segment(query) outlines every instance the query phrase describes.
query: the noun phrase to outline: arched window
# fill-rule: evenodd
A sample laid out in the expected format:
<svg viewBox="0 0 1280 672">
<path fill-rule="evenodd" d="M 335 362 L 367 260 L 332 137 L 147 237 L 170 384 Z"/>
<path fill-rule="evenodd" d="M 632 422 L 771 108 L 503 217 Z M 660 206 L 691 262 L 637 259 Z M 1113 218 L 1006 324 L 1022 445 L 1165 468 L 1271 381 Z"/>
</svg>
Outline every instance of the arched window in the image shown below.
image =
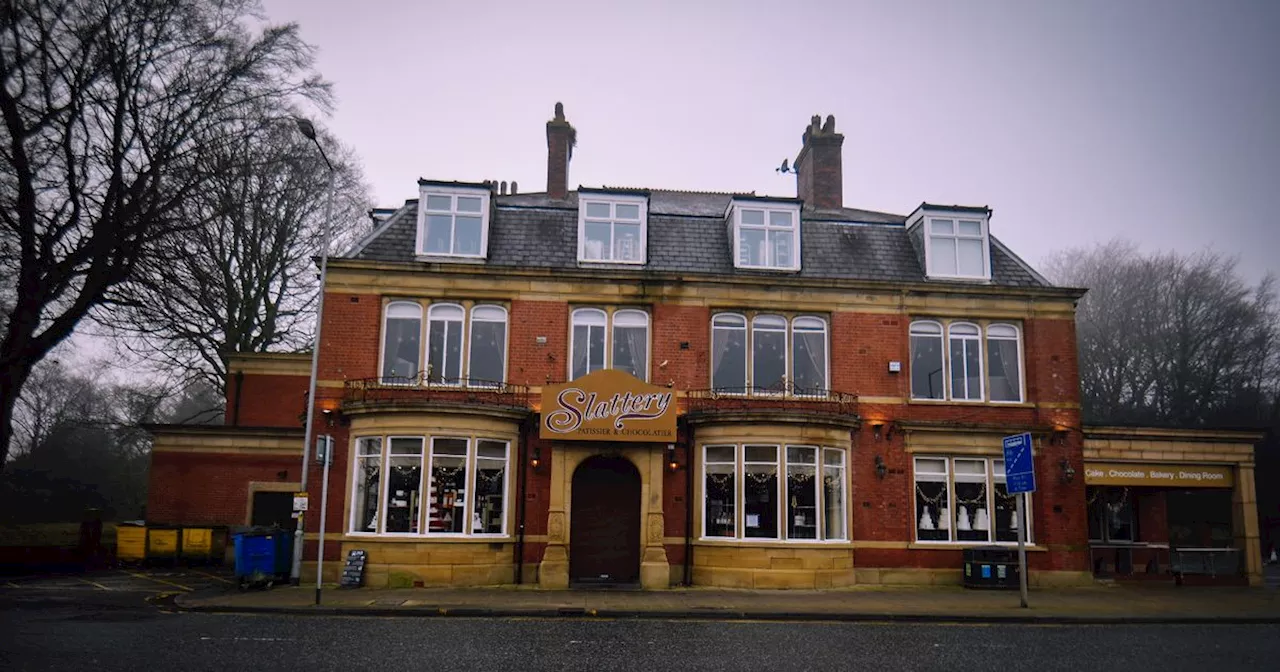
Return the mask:
<svg viewBox="0 0 1280 672">
<path fill-rule="evenodd" d="M 722 313 L 714 316 L 712 320 L 712 388 L 718 392 L 731 393 L 745 393 L 747 382 L 747 322 L 745 316 L 729 313 Z"/>
<path fill-rule="evenodd" d="M 571 378 L 576 379 L 606 367 L 606 343 L 607 315 L 603 310 L 588 308 L 580 308 L 573 311 L 571 323 Z"/>
<path fill-rule="evenodd" d="M 485 387 L 496 387 L 501 385 L 505 379 L 505 360 L 507 329 L 507 312 L 503 307 L 491 305 L 479 305 L 472 308 L 471 314 L 468 365 L 468 380 L 470 385 Z"/>
<path fill-rule="evenodd" d="M 979 401 L 983 399 L 983 385 L 981 339 L 981 331 L 976 325 L 967 323 L 952 323 L 949 327 L 949 347 L 951 398 L 957 400 Z"/>
<path fill-rule="evenodd" d="M 418 375 L 421 355 L 421 327 L 422 309 L 417 303 L 399 301 L 387 304 L 384 319 L 384 337 L 381 379 L 387 383 L 410 383 Z"/>
<path fill-rule="evenodd" d="M 939 323 L 931 321 L 917 321 L 910 324 L 911 380 L 911 397 L 918 399 L 945 399 L 945 386 L 943 346 L 943 329 Z"/>
<path fill-rule="evenodd" d="M 787 319 L 777 315 L 759 315 L 752 320 L 752 387 L 755 392 L 783 392 L 786 375 L 787 329 Z"/>
<path fill-rule="evenodd" d="M 612 355 L 611 368 L 624 371 L 642 380 L 648 380 L 649 318 L 647 312 L 636 310 L 618 310 L 613 315 L 612 346 L 611 351 Z"/>
<path fill-rule="evenodd" d="M 792 379 L 796 395 L 825 395 L 828 386 L 827 355 L 827 337 L 826 322 L 820 318 L 811 316 L 803 316 L 792 319 Z"/>
<path fill-rule="evenodd" d="M 436 384 L 457 385 L 461 384 L 462 366 L 464 308 L 455 304 L 435 304 L 428 309 L 428 382 Z"/>
<path fill-rule="evenodd" d="M 987 355 L 989 375 L 990 400 L 996 402 L 1022 402 L 1021 358 L 1019 332 L 1018 327 L 1008 324 L 993 324 L 987 327 Z"/>
</svg>

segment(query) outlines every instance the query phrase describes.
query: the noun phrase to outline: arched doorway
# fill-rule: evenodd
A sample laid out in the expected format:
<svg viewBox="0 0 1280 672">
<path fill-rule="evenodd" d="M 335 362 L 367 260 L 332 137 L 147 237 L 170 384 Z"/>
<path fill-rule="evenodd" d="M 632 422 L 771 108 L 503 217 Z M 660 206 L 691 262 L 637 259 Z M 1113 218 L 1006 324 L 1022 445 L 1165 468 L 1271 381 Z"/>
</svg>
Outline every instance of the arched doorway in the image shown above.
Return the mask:
<svg viewBox="0 0 1280 672">
<path fill-rule="evenodd" d="M 631 462 L 622 457 L 596 456 L 584 461 L 574 472 L 571 492 L 569 574 L 571 582 L 582 584 L 633 584 L 639 582 L 641 480 L 639 472 Z"/>
</svg>

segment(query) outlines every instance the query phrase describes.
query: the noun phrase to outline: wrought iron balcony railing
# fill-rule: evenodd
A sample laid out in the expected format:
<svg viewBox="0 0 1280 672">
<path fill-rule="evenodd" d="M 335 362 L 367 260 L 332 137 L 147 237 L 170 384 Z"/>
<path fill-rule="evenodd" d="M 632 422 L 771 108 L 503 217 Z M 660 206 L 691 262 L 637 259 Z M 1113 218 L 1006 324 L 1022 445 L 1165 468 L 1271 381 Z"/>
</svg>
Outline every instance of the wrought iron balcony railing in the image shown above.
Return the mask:
<svg viewBox="0 0 1280 672">
<path fill-rule="evenodd" d="M 413 377 L 378 377 L 347 380 L 344 385 L 343 404 L 378 405 L 415 404 L 426 402 L 440 402 L 505 407 L 527 408 L 531 400 L 528 385 L 470 378 L 448 379 L 429 377 L 425 372 Z"/>
<path fill-rule="evenodd" d="M 770 410 L 838 415 L 852 415 L 857 412 L 857 394 L 821 388 L 796 386 L 787 381 L 777 386 L 765 388 L 717 388 L 701 390 L 689 390 L 687 394 L 687 408 L 690 413 L 723 412 L 761 410 Z"/>
</svg>

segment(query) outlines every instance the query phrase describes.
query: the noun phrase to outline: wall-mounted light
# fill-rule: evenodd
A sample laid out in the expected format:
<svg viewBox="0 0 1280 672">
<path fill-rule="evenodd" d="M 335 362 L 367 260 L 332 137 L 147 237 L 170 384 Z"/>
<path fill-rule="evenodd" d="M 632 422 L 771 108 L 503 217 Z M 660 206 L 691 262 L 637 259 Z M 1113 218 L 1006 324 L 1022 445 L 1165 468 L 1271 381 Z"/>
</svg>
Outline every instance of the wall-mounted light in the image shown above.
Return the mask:
<svg viewBox="0 0 1280 672">
<path fill-rule="evenodd" d="M 541 462 L 540 446 L 534 445 L 533 452 L 529 462 L 530 467 L 535 471 L 539 469 Z"/>
<path fill-rule="evenodd" d="M 1068 484 L 1074 481 L 1075 471 L 1068 459 L 1064 458 L 1060 461 L 1061 477 L 1062 484 Z"/>
<path fill-rule="evenodd" d="M 666 457 L 668 471 L 675 472 L 681 467 L 676 458 L 675 444 L 667 444 Z"/>
<path fill-rule="evenodd" d="M 1068 428 L 1061 426 L 1055 426 L 1052 431 L 1050 438 L 1051 445 L 1059 446 L 1065 444 L 1068 433 Z"/>
<path fill-rule="evenodd" d="M 882 480 L 885 478 L 887 471 L 887 467 L 881 455 L 877 454 L 874 459 L 876 477 Z"/>
<path fill-rule="evenodd" d="M 879 421 L 871 423 L 871 427 L 873 432 L 873 438 L 877 441 L 881 440 L 882 436 L 882 431 L 884 427 L 884 423 Z"/>
</svg>

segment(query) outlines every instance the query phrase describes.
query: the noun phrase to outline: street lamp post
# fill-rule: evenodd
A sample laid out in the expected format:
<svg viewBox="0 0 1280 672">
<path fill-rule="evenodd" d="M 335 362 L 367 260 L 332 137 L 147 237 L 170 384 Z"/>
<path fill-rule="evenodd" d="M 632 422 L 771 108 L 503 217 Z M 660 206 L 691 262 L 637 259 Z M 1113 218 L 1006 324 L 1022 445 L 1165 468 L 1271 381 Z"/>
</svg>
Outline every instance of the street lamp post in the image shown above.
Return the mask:
<svg viewBox="0 0 1280 672">
<path fill-rule="evenodd" d="M 308 484 L 309 460 L 314 439 L 313 428 L 319 352 L 320 346 L 328 252 L 334 191 L 334 169 L 318 139 L 314 125 L 308 120 L 299 118 L 295 121 L 300 132 L 314 143 L 329 170 L 327 196 L 322 229 L 319 288 L 316 323 L 313 345 L 304 435 L 304 443 L 301 462 L 301 490 L 306 493 Z M 294 536 L 292 563 L 290 577 L 292 585 L 300 585 L 304 532 L 303 513 L 299 511 Z M 324 516 L 325 512 L 321 510 L 318 515 Z"/>
</svg>

